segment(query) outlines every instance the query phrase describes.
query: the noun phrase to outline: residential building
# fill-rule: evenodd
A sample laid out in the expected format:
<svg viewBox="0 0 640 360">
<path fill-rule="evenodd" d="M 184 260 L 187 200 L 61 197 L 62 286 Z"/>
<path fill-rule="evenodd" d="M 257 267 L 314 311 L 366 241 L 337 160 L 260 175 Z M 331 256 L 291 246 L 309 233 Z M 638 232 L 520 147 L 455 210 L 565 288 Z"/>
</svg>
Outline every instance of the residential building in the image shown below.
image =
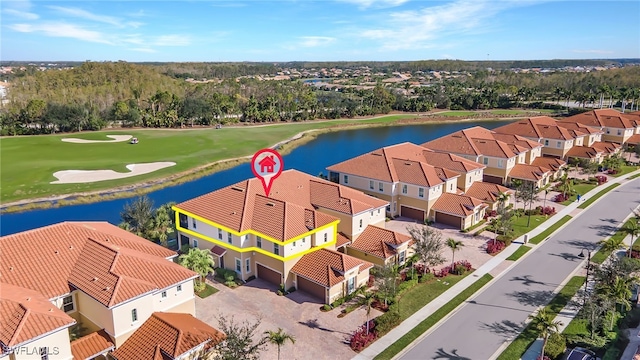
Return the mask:
<svg viewBox="0 0 640 360">
<path fill-rule="evenodd" d="M 371 265 L 368 261 L 355 258 L 344 253 L 335 251 L 337 244 L 345 245 L 362 234 L 370 227 L 384 227 L 386 201 L 369 196 L 359 191 L 294 170 L 288 170 L 283 172 L 273 184 L 269 197 L 265 197 L 260 180 L 252 178 L 175 205 L 178 233 L 182 240 L 186 239 L 192 246 L 210 250 L 217 258 L 217 266 L 235 271 L 240 279 L 247 281 L 256 277 L 287 288 L 295 287 L 316 295 L 326 303 L 331 303 L 338 297 L 343 296 L 366 283 Z M 315 274 L 327 274 L 327 270 L 333 273 L 332 281 L 317 281 Z"/>
<path fill-rule="evenodd" d="M 454 154 L 486 166 L 483 176 L 483 181 L 500 184 L 509 184 L 512 178 L 533 182 L 540 187 L 546 185 L 552 175 L 550 170 L 532 164 L 541 153 L 542 145 L 517 135 L 509 134 L 504 135 L 478 126 L 459 131 L 422 144 L 422 146 L 438 152 Z"/>
<path fill-rule="evenodd" d="M 578 123 L 595 128 L 599 130 L 603 131 L 602 140 L 606 142 L 612 142 L 620 144 L 626 143 L 632 135 L 636 134 L 637 128 L 628 117 L 624 114 L 612 109 L 596 109 L 568 117 L 560 121 L 563 122 L 571 122 Z"/>
<path fill-rule="evenodd" d="M 625 113 L 624 116 L 630 120 L 632 124 L 635 128 L 634 134 L 627 140 L 627 143 L 636 146 L 640 145 L 640 111 L 635 111 L 637 112 Z"/>
<path fill-rule="evenodd" d="M 0 340 L 3 351 L 12 360 L 26 359 L 25 349 L 38 348 L 40 352 L 49 352 L 49 359 L 71 359 L 74 348 L 82 349 L 84 341 L 70 345 L 69 327 L 79 324 L 96 340 L 103 338 L 100 355 L 122 345 L 154 311 L 162 311 L 195 314 L 193 282 L 197 274 L 175 263 L 176 253 L 105 222 L 65 222 L 7 236 L 0 237 L 3 260 L 0 264 L 0 301 L 5 309 L 14 309 L 0 313 L 0 321 L 3 325 Z"/>
<path fill-rule="evenodd" d="M 367 260 L 373 264 L 379 266 L 391 265 L 396 264 L 401 265 L 405 263 L 409 256 L 413 255 L 412 242 L 411 237 L 389 230 L 376 226 L 370 226 L 358 237 L 342 245 L 341 250 L 354 257 Z"/>
</svg>

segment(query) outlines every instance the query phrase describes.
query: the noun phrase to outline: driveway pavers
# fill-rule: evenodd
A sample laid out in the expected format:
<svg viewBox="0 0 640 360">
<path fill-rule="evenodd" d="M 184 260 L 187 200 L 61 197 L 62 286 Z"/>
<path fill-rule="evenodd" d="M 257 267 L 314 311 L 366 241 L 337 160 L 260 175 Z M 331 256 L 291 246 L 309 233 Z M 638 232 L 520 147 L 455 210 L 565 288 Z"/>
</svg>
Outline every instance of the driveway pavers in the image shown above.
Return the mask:
<svg viewBox="0 0 640 360">
<path fill-rule="evenodd" d="M 279 296 L 275 294 L 276 287 L 260 279 L 256 279 L 233 290 L 219 283 L 211 283 L 219 292 L 204 299 L 196 298 L 196 316 L 213 327 L 218 327 L 218 316 L 223 315 L 228 318 L 232 317 L 237 321 L 245 321 L 253 322 L 260 317 L 262 320 L 256 334 L 260 336 L 266 331 L 281 328 L 287 333 L 295 337 L 295 344 L 288 343 L 281 348 L 281 359 L 349 359 L 356 354 L 348 346 L 349 335 L 359 326 L 366 322 L 366 314 L 364 308 L 355 310 L 343 318 L 337 318 L 340 308 L 327 312 L 320 311 L 321 303 L 313 297 L 301 291 L 297 291 L 285 296 Z M 265 351 L 261 353 L 260 359 L 277 359 L 277 348 L 273 345 L 268 345 Z M 372 309 L 371 318 L 381 315 L 379 311 Z"/>
</svg>

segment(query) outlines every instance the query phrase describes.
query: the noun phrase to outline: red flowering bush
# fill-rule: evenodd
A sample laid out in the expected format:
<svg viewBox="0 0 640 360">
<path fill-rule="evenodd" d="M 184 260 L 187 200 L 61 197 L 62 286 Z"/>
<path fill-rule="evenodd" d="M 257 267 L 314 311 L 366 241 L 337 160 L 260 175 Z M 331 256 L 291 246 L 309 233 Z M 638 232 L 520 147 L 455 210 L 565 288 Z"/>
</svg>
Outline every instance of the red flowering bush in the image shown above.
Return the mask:
<svg viewBox="0 0 640 360">
<path fill-rule="evenodd" d="M 495 240 L 489 240 L 486 245 L 486 250 L 488 254 L 493 255 L 498 253 L 503 250 L 506 246 L 504 245 L 506 244 L 501 241 Z"/>
<path fill-rule="evenodd" d="M 369 275 L 369 278 L 367 282 L 367 287 L 372 287 L 374 284 L 375 280 L 375 276 L 373 275 Z"/>
<path fill-rule="evenodd" d="M 366 324 L 359 327 L 351 336 L 350 341 L 350 345 L 351 349 L 357 352 L 360 352 L 377 338 L 377 334 L 375 330 L 375 323 L 372 319 L 369 322 L 369 332 L 367 335 L 367 329 Z"/>
<path fill-rule="evenodd" d="M 421 275 L 425 274 L 430 273 L 430 269 L 423 264 L 414 264 L 414 268 L 417 274 Z"/>
<path fill-rule="evenodd" d="M 567 200 L 569 200 L 569 196 L 561 193 L 554 197 L 553 201 L 559 203 L 563 202 Z"/>
<path fill-rule="evenodd" d="M 471 263 L 466 260 L 460 260 L 462 261 L 457 261 L 451 265 L 449 265 L 440 270 L 441 271 L 435 275 L 438 277 L 443 277 L 448 274 L 461 275 L 468 271 L 472 269 Z"/>
<path fill-rule="evenodd" d="M 596 179 L 598 183 L 598 185 L 601 185 L 607 182 L 607 177 L 602 175 L 597 175 L 599 176 L 595 176 Z"/>
<path fill-rule="evenodd" d="M 493 210 L 485 212 L 484 218 L 485 220 L 490 217 L 495 217 L 497 216 L 497 212 L 496 210 Z"/>
</svg>

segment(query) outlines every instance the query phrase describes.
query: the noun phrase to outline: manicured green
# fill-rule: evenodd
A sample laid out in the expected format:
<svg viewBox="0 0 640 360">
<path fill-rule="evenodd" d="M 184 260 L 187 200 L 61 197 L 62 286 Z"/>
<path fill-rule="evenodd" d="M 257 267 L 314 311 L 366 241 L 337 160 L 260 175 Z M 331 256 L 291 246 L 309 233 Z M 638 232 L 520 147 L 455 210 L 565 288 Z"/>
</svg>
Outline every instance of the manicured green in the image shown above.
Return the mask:
<svg viewBox="0 0 640 360">
<path fill-rule="evenodd" d="M 611 254 L 613 250 L 606 251 L 601 249 L 592 256 L 591 261 L 595 263 L 602 264 Z M 623 230 L 619 229 L 610 237 L 615 239 L 624 240 L 626 236 Z M 620 227 L 623 227 L 636 219 L 632 217 L 632 218 L 628 219 L 626 223 Z M 635 240 L 634 245 L 640 243 L 640 240 Z M 622 245 L 628 246 L 628 244 L 624 244 Z"/>
<path fill-rule="evenodd" d="M 421 335 L 458 307 L 460 305 L 494 278 L 489 274 L 485 274 L 464 290 L 450 301 L 436 311 L 411 330 L 404 335 L 397 341 L 375 357 L 374 360 L 391 359 L 410 344 Z"/>
<path fill-rule="evenodd" d="M 446 117 L 465 117 L 472 116 L 480 113 L 472 111 L 446 111 L 444 112 L 438 113 L 435 115 Z"/>
<path fill-rule="evenodd" d="M 640 173 L 633 175 L 627 178 L 628 179 L 630 180 L 633 179 L 640 177 Z"/>
<path fill-rule="evenodd" d="M 583 196 L 591 190 L 598 186 L 594 184 L 578 184 L 573 186 L 574 192 L 574 194 L 570 196 L 570 199 L 565 201 L 560 204 L 564 205 L 568 205 L 576 201 L 577 197 L 577 193 Z"/>
<path fill-rule="evenodd" d="M 558 112 L 558 111 L 550 109 L 541 109 L 519 110 L 513 110 L 499 109 L 497 110 L 491 110 L 490 113 L 497 115 L 521 115 L 533 113 L 542 113 L 547 114 L 554 113 Z"/>
<path fill-rule="evenodd" d="M 623 165 L 619 171 L 619 172 L 611 176 L 615 177 L 618 177 L 632 172 L 638 169 L 638 167 L 636 166 Z M 636 176 L 638 175 L 633 175 Z"/>
<path fill-rule="evenodd" d="M 208 284 L 205 284 L 205 288 L 203 291 L 196 293 L 197 296 L 204 299 L 205 298 L 218 292 L 219 290 L 212 286 Z"/>
<path fill-rule="evenodd" d="M 506 259 L 507 260 L 512 261 L 516 261 L 530 250 L 531 250 L 531 247 L 525 245 L 521 245 L 513 254 Z"/>
<path fill-rule="evenodd" d="M 552 225 L 548 228 L 536 236 L 530 239 L 531 244 L 537 244 L 539 243 L 549 236 L 564 224 L 569 221 L 572 217 L 568 215 L 566 215 L 557 222 Z"/>
<path fill-rule="evenodd" d="M 513 226 L 513 238 L 515 239 L 527 233 L 546 221 L 549 217 L 542 215 L 531 215 L 531 218 L 529 226 L 527 226 L 529 215 L 524 215 L 515 219 Z"/>
<path fill-rule="evenodd" d="M 578 208 L 583 209 L 587 208 L 590 205 L 608 192 L 620 185 L 619 183 L 615 183 L 617 184 L 613 184 L 602 190 L 593 196 L 592 196 L 585 201 L 585 202 L 578 206 Z"/>
<path fill-rule="evenodd" d="M 440 295 L 449 289 L 468 274 L 463 275 L 449 275 L 443 278 L 435 279 L 429 282 L 419 283 L 414 287 L 402 294 L 398 303 L 400 316 L 403 321 L 412 315 Z M 446 281 L 448 285 L 444 285 Z"/>
<path fill-rule="evenodd" d="M 183 172 L 217 161 L 251 155 L 257 150 L 274 145 L 303 131 L 336 127 L 391 124 L 400 120 L 416 117 L 412 115 L 392 115 L 366 120 L 342 120 L 318 122 L 289 123 L 257 127 L 229 127 L 221 129 L 142 129 L 130 129 L 57 135 L 14 137 L 3 137 L 0 142 L 0 151 L 2 158 L 0 171 L 1 195 L 3 203 L 24 199 L 106 189 L 157 179 Z M 63 170 L 91 170 L 110 169 L 125 173 L 127 164 L 153 162 L 170 161 L 176 162 L 175 166 L 147 174 L 123 179 L 82 184 L 49 184 L 57 178 L 51 174 Z M 139 143 L 133 146 L 127 142 L 78 144 L 62 142 L 61 138 L 78 138 L 96 140 L 109 140 L 105 135 L 131 135 L 139 139 Z"/>
<path fill-rule="evenodd" d="M 520 359 L 521 357 L 536 339 L 538 337 L 538 333 L 529 322 L 529 324 L 516 338 L 500 355 L 496 360 L 505 360 Z M 576 276 L 570 279 L 567 283 L 545 308 L 547 313 L 554 317 L 567 305 L 569 301 L 583 285 L 586 277 Z"/>
</svg>

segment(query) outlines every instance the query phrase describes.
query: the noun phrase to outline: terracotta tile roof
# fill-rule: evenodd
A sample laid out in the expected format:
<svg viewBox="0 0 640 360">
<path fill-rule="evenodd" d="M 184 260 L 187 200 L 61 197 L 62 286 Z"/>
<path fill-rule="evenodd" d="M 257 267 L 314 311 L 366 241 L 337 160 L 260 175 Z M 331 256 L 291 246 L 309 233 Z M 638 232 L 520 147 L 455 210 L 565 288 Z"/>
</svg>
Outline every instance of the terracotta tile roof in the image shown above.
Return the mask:
<svg viewBox="0 0 640 360">
<path fill-rule="evenodd" d="M 520 120 L 494 129 L 495 132 L 517 135 L 530 138 L 543 138 L 565 140 L 575 139 L 577 137 L 583 136 L 586 134 L 578 130 L 572 130 L 559 126 L 556 120 L 547 116 L 538 116 Z"/>
<path fill-rule="evenodd" d="M 585 134 L 603 134 L 603 131 L 598 128 L 593 127 L 582 124 L 577 122 L 557 121 L 557 125 L 563 128 L 570 130 L 578 131 Z"/>
<path fill-rule="evenodd" d="M 455 155 L 440 154 L 411 143 L 403 143 L 382 148 L 328 167 L 328 170 L 345 174 L 349 174 L 387 182 L 405 182 L 418 185 L 431 186 L 442 183 L 447 179 L 459 176 L 459 172 L 465 172 L 485 167 Z"/>
<path fill-rule="evenodd" d="M 176 207 L 240 232 L 252 229 L 280 240 L 286 240 L 337 220 L 337 218 L 315 210 L 320 207 L 351 215 L 387 206 L 388 202 L 369 196 L 359 191 L 343 186 L 294 170 L 288 170 L 283 172 L 273 185 L 269 197 L 264 196 L 264 191 L 258 179 L 246 180 L 176 205 Z"/>
<path fill-rule="evenodd" d="M 108 334 L 103 330 L 94 332 L 71 342 L 71 349 L 74 360 L 88 360 L 93 359 L 97 356 L 105 353 L 114 350 L 115 346 Z"/>
<path fill-rule="evenodd" d="M 342 232 L 338 232 L 337 237 L 336 247 L 338 248 L 348 244 L 350 244 L 351 240 L 344 234 Z"/>
<path fill-rule="evenodd" d="M 567 152 L 566 156 L 568 157 L 581 158 L 592 159 L 597 157 L 602 154 L 602 151 L 592 147 L 582 146 L 574 146 Z"/>
<path fill-rule="evenodd" d="M 53 331 L 67 328 L 75 323 L 75 320 L 52 304 L 49 299 L 36 291 L 17 286 L 7 283 L 3 281 L 0 285 L 0 344 L 5 346 L 11 348 Z"/>
<path fill-rule="evenodd" d="M 527 139 L 521 136 L 512 134 L 498 133 L 497 132 L 493 134 L 495 139 L 503 142 L 509 144 L 513 144 L 519 146 L 519 147 L 527 150 L 531 150 L 535 148 L 540 148 L 544 146 L 540 143 Z"/>
<path fill-rule="evenodd" d="M 173 313 L 155 312 L 112 354 L 115 359 L 120 360 L 159 359 L 175 359 L 204 343 L 207 349 L 227 339 L 225 334 L 189 314 L 181 313 Z"/>
<path fill-rule="evenodd" d="M 327 288 L 329 288 L 345 280 L 344 273 L 355 268 L 359 268 L 358 272 L 371 268 L 373 264 L 357 258 L 341 253 L 325 248 L 306 254 L 292 267 L 291 272 L 308 279 Z"/>
<path fill-rule="evenodd" d="M 396 247 L 410 241 L 412 237 L 389 230 L 375 226 L 369 225 L 365 229 L 349 246 L 349 247 L 377 257 L 379 258 L 386 259 L 397 254 Z"/>
<path fill-rule="evenodd" d="M 634 127 L 629 119 L 624 114 L 612 109 L 598 109 L 571 116 L 564 119 L 561 121 L 575 122 L 590 126 L 601 128 L 601 127 L 622 128 L 632 128 Z"/>
<path fill-rule="evenodd" d="M 531 181 L 537 181 L 549 175 L 550 169 L 543 167 L 533 165 L 523 164 L 516 164 L 511 170 L 508 175 L 509 177 L 519 179 Z"/>
<path fill-rule="evenodd" d="M 555 171 L 559 170 L 562 166 L 566 165 L 565 161 L 557 158 L 551 157 L 538 157 L 536 158 L 535 158 L 531 165 L 541 167 Z"/>
<path fill-rule="evenodd" d="M 487 207 L 482 200 L 466 195 L 460 195 L 449 193 L 443 193 L 434 204 L 432 208 L 435 211 L 441 212 L 461 217 L 465 217 L 473 214 L 475 209 L 479 207 Z"/>
<path fill-rule="evenodd" d="M 615 143 L 607 142 L 595 142 L 590 146 L 606 154 L 612 154 L 617 152 L 622 148 L 621 145 Z"/>
<path fill-rule="evenodd" d="M 89 239 L 80 252 L 79 256 L 68 277 L 69 284 L 85 293 L 108 308 L 144 294 L 153 292 L 194 278 L 196 273 L 161 257 L 145 255 L 137 251 L 112 245 L 107 241 L 102 242 Z"/>
<path fill-rule="evenodd" d="M 511 194 L 512 190 L 497 184 L 482 182 L 474 182 L 465 194 L 474 198 L 479 199 L 485 202 L 491 203 L 495 203 L 500 193 L 507 193 Z"/>
<path fill-rule="evenodd" d="M 632 125 L 633 125 L 636 127 L 640 127 L 640 111 L 635 111 L 637 112 L 625 113 L 624 116 L 625 117 L 631 121 Z"/>
<path fill-rule="evenodd" d="M 527 151 L 532 144 L 528 143 L 524 146 L 517 143 L 507 143 L 495 138 L 494 132 L 481 127 L 475 127 L 462 130 L 422 144 L 422 146 L 439 152 L 478 156 L 482 155 L 501 158 L 509 158 L 514 157 L 518 154 Z"/>
<path fill-rule="evenodd" d="M 222 256 L 227 253 L 226 252 L 227 250 L 221 246 L 215 245 L 210 249 L 210 252 L 217 256 Z"/>
<path fill-rule="evenodd" d="M 73 273 L 77 278 L 82 272 L 91 272 L 104 280 L 113 277 L 129 276 L 133 279 L 142 279 L 147 277 L 148 270 L 139 266 L 140 263 L 153 264 L 157 262 L 163 265 L 155 269 L 170 272 L 177 271 L 183 274 L 185 279 L 190 277 L 183 268 L 165 259 L 176 255 L 176 253 L 125 231 L 109 223 L 81 222 L 64 222 L 11 235 L 0 237 L 0 245 L 3 261 L 0 261 L 0 274 L 2 274 L 2 282 L 38 291 L 48 299 L 68 294 L 71 290 L 69 280 Z M 115 254 L 121 254 L 127 261 L 113 268 L 121 272 L 114 274 L 97 274 L 97 268 L 104 269 L 108 264 L 98 263 L 103 260 L 114 261 Z M 86 283 L 76 278 L 78 289 L 87 292 L 83 287 Z M 86 256 L 97 256 L 80 258 L 82 253 Z M 130 287 L 124 286 L 128 291 L 133 291 Z M 165 284 L 165 280 L 159 282 Z"/>
<path fill-rule="evenodd" d="M 627 143 L 634 145 L 636 145 L 640 144 L 640 134 L 633 134 L 627 141 Z"/>
</svg>

